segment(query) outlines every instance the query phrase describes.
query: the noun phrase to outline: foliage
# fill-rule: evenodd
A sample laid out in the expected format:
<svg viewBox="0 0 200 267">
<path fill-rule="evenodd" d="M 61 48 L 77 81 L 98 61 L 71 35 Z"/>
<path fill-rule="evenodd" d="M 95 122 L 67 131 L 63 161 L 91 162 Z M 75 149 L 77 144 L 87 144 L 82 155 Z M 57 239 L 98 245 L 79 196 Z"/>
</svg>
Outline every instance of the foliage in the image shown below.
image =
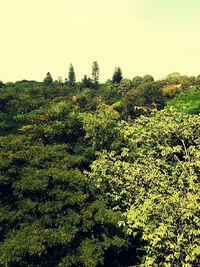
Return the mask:
<svg viewBox="0 0 200 267">
<path fill-rule="evenodd" d="M 88 183 L 78 168 L 85 159 L 80 155 L 70 155 L 68 145 L 45 145 L 39 141 L 35 142 L 26 136 L 13 136 L 9 136 L 0 138 L 1 153 L 0 170 L 1 168 L 0 191 L 0 218 L 1 222 L 0 235 L 0 264 L 4 266 L 16 264 L 20 266 L 69 266 L 73 265 L 86 266 L 97 266 L 97 264 L 104 262 L 104 252 L 111 248 L 115 250 L 126 248 L 128 244 L 124 234 L 117 229 L 117 222 L 121 216 L 119 212 L 115 212 L 108 208 L 106 202 L 98 192 L 94 190 L 92 183 Z"/>
<path fill-rule="evenodd" d="M 82 89 L 85 88 L 92 88 L 92 82 L 91 78 L 87 77 L 87 75 L 84 75 L 84 76 L 81 83 L 81 87 Z"/>
<path fill-rule="evenodd" d="M 53 79 L 49 71 L 46 75 L 46 78 L 45 76 L 43 83 L 44 81 L 44 85 L 49 86 L 51 86 L 53 83 Z"/>
<path fill-rule="evenodd" d="M 83 129 L 84 129 L 86 133 L 85 138 L 87 139 L 91 139 L 93 147 L 97 150 L 108 148 L 109 148 L 111 143 L 113 139 L 117 134 L 117 130 L 116 132 L 115 127 L 119 118 L 119 113 L 110 106 L 104 104 L 100 104 L 102 105 L 99 105 L 96 112 L 92 114 L 93 113 L 85 113 L 81 114 L 81 117 L 83 121 Z"/>
<path fill-rule="evenodd" d="M 147 82 L 154 82 L 154 79 L 152 75 L 146 74 L 148 75 L 143 76 L 142 81 L 146 83 Z"/>
<path fill-rule="evenodd" d="M 74 85 L 75 85 L 76 80 L 74 68 L 72 64 L 70 64 L 69 68 L 68 77 L 68 81 L 69 85 L 73 86 Z"/>
<path fill-rule="evenodd" d="M 93 80 L 92 78 L 94 86 L 96 88 L 99 82 L 99 66 L 97 62 L 95 61 L 94 60 L 92 67 L 92 74 Z"/>
<path fill-rule="evenodd" d="M 185 75 L 181 75 L 181 74 L 177 72 L 173 72 L 173 73 L 167 75 L 166 79 L 165 79 L 168 85 L 169 84 L 177 84 L 183 89 L 187 89 L 188 87 L 196 84 L 195 77 L 191 76 L 191 77 Z"/>
<path fill-rule="evenodd" d="M 52 103 L 51 108 L 41 110 L 37 110 L 29 113 L 26 115 L 19 115 L 15 118 L 19 121 L 23 122 L 23 126 L 18 130 L 22 133 L 30 134 L 34 139 L 42 139 L 46 143 L 71 143 L 71 146 L 79 138 L 84 134 L 81 128 L 81 123 L 79 119 L 77 114 L 72 110 L 72 104 L 69 102 L 61 101 L 58 103 Z"/>
<path fill-rule="evenodd" d="M 174 84 L 169 84 L 171 85 L 167 85 L 161 88 L 161 90 L 165 98 L 169 99 L 176 95 L 177 93 L 181 91 L 180 85 Z"/>
<path fill-rule="evenodd" d="M 120 143 L 124 145 L 113 151 L 100 153 L 98 159 L 91 164 L 92 172 L 88 174 L 88 179 L 94 181 L 97 187 L 101 189 L 106 195 L 114 209 L 121 210 L 124 214 L 124 221 L 119 222 L 126 227 L 128 233 L 134 236 L 140 234 L 144 243 L 145 241 L 143 262 L 145 266 L 198 266 L 200 259 L 200 252 L 199 247 L 200 243 L 199 226 L 199 203 L 200 199 L 199 182 L 200 174 L 199 170 L 200 156 L 200 121 L 199 116 L 184 115 L 171 110 L 169 111 L 161 111 L 150 117 L 142 117 L 131 125 L 125 122 L 121 122 L 118 129 L 121 136 Z"/>
<path fill-rule="evenodd" d="M 0 265 L 9 267 L 62 266 L 103 266 L 107 267 L 148 266 L 200 266 L 199 248 L 199 156 L 199 97 L 198 78 L 190 77 L 178 74 L 174 74 L 156 82 L 151 75 L 137 76 L 131 80 L 122 78 L 121 68 L 117 68 L 119 76 L 115 81 L 109 80 L 101 85 L 98 81 L 99 73 L 96 65 L 94 75 L 98 85 L 98 91 L 91 79 L 85 75 L 83 81 L 75 83 L 75 74 L 73 69 L 71 78 L 64 83 L 60 79 L 48 83 L 25 80 L 0 84 L 0 238 Z M 163 111 L 154 110 L 155 105 L 159 110 L 166 106 Z"/>
<path fill-rule="evenodd" d="M 0 88 L 3 88 L 5 86 L 3 82 L 0 80 Z"/>
<path fill-rule="evenodd" d="M 122 80 L 123 76 L 122 78 L 122 72 L 120 68 L 121 67 L 116 67 L 113 74 L 112 78 L 112 82 L 114 83 L 118 83 Z"/>
<path fill-rule="evenodd" d="M 119 85 L 118 86 L 118 90 L 121 94 L 125 94 L 130 91 L 130 90 L 133 86 L 132 81 L 129 79 L 124 79 L 126 78 L 122 79 Z"/>
<path fill-rule="evenodd" d="M 139 86 L 142 82 L 143 78 L 142 80 L 142 77 L 138 76 L 136 76 L 132 79 L 132 83 L 134 87 L 135 87 Z"/>
<path fill-rule="evenodd" d="M 168 108 L 169 107 L 172 106 L 183 113 L 195 114 L 199 114 L 200 112 L 200 89 L 199 87 L 195 87 L 187 91 L 182 93 L 172 100 L 167 103 Z"/>
</svg>

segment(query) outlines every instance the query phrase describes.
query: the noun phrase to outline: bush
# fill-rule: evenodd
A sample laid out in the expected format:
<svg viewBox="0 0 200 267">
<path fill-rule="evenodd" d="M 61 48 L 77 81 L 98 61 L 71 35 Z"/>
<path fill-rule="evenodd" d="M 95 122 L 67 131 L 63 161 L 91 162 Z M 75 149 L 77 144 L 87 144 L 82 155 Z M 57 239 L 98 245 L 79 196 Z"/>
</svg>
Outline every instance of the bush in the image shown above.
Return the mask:
<svg viewBox="0 0 200 267">
<path fill-rule="evenodd" d="M 114 151 L 100 153 L 99 158 L 91 165 L 92 171 L 88 175 L 89 179 L 95 181 L 97 187 L 101 189 L 107 196 L 113 208 L 124 212 L 124 220 L 118 223 L 125 227 L 130 235 L 136 236 L 141 234 L 141 242 L 147 242 L 143 248 L 143 260 L 144 266 L 198 266 L 200 262 L 200 235 L 199 231 L 200 223 L 200 210 L 199 206 L 200 198 L 200 172 L 199 168 L 200 160 L 200 120 L 199 116 L 184 115 L 171 110 L 158 112 L 150 117 L 141 117 L 132 125 L 122 121 L 118 126 L 119 135 L 121 139 L 119 143 L 124 145 L 119 149 L 119 148 Z"/>
</svg>

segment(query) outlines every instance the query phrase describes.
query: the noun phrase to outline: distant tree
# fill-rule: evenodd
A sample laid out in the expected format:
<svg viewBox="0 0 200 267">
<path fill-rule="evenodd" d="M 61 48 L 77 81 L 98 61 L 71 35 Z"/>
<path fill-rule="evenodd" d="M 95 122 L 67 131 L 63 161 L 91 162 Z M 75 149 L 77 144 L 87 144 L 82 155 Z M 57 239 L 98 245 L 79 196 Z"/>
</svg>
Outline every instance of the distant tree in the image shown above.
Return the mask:
<svg viewBox="0 0 200 267">
<path fill-rule="evenodd" d="M 91 88 L 92 86 L 92 79 L 86 75 L 85 74 L 81 82 L 81 86 L 82 90 L 84 88 Z"/>
<path fill-rule="evenodd" d="M 74 68 L 72 64 L 70 64 L 69 68 L 68 77 L 68 81 L 69 85 L 73 86 L 74 85 L 75 85 L 76 80 Z"/>
<path fill-rule="evenodd" d="M 138 93 L 140 97 L 142 97 L 145 106 L 150 106 L 153 104 L 157 105 L 159 108 L 162 107 L 163 107 L 163 96 L 162 92 L 157 84 L 156 84 L 152 82 L 147 82 L 142 84 L 136 89 L 138 89 Z"/>
<path fill-rule="evenodd" d="M 200 85 L 200 75 L 198 75 L 195 79 L 196 85 Z"/>
<path fill-rule="evenodd" d="M 134 87 L 135 87 L 139 86 L 142 82 L 143 78 L 139 76 L 135 76 L 132 80 L 132 83 Z"/>
<path fill-rule="evenodd" d="M 177 72 L 173 72 L 173 73 L 167 75 L 166 80 L 165 78 L 165 83 L 166 81 L 167 85 L 172 85 L 176 84 L 180 86 L 181 89 L 185 90 L 191 86 L 195 85 L 197 80 L 194 79 L 196 78 L 192 76 L 182 75 L 181 74 Z"/>
<path fill-rule="evenodd" d="M 54 84 L 58 85 L 62 85 L 63 83 L 62 77 L 60 75 L 57 80 L 54 81 Z"/>
<path fill-rule="evenodd" d="M 0 79 L 0 87 L 1 89 L 4 85 L 4 84 Z"/>
<path fill-rule="evenodd" d="M 112 78 L 112 82 L 114 83 L 118 83 L 122 80 L 123 76 L 122 78 L 122 72 L 120 67 L 116 67 L 113 74 Z"/>
<path fill-rule="evenodd" d="M 148 74 L 144 76 L 143 75 L 142 81 L 145 82 L 153 82 L 154 80 L 153 76 Z"/>
<path fill-rule="evenodd" d="M 183 79 L 184 75 L 180 75 L 182 74 L 178 72 L 173 72 L 167 75 L 165 80 L 167 81 L 167 84 L 181 84 Z"/>
<path fill-rule="evenodd" d="M 98 87 L 97 86 L 99 82 L 99 67 L 97 62 L 95 61 L 94 60 L 92 67 L 92 75 L 93 79 L 94 87 Z"/>
<path fill-rule="evenodd" d="M 181 73 L 179 72 L 173 72 L 169 74 L 168 74 L 166 78 L 166 79 L 175 81 L 179 82 L 179 77 L 180 79 Z"/>
<path fill-rule="evenodd" d="M 49 71 L 43 81 L 44 83 L 44 85 L 49 86 L 53 85 L 53 79 Z"/>
<path fill-rule="evenodd" d="M 121 93 L 125 93 L 129 91 L 133 86 L 132 81 L 129 79 L 126 78 L 122 79 L 118 88 L 118 89 Z"/>
<path fill-rule="evenodd" d="M 63 82 L 62 77 L 60 75 L 58 78 L 58 81 L 61 85 Z"/>
<path fill-rule="evenodd" d="M 14 87 L 16 85 L 12 82 L 8 82 L 4 85 L 7 87 Z"/>
</svg>

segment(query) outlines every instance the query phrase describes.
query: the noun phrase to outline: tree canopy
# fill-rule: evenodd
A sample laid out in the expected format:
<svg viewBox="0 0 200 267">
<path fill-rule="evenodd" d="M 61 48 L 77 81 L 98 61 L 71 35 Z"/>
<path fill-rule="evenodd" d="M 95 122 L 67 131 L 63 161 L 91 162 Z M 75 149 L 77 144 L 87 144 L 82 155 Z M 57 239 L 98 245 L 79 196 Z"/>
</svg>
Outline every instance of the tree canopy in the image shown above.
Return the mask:
<svg viewBox="0 0 200 267">
<path fill-rule="evenodd" d="M 115 70 L 120 75 L 104 83 L 99 82 L 98 69 L 95 62 L 94 75 L 91 79 L 86 74 L 81 82 L 76 82 L 73 65 L 70 65 L 68 80 L 64 82 L 59 78 L 54 82 L 49 72 L 43 82 L 25 79 L 14 82 L 2 83 L 0 90 L 0 267 L 47 267 L 51 266 L 92 267 L 123 267 L 138 266 L 193 267 L 200 265 L 199 205 L 200 199 L 200 168 L 200 98 L 199 77 L 176 74 L 170 75 L 161 80 L 154 80 L 151 75 L 139 76 L 132 78 L 122 78 L 121 68 Z M 94 86 L 95 79 L 99 86 Z"/>
<path fill-rule="evenodd" d="M 45 76 L 43 83 L 44 81 L 44 85 L 49 86 L 51 86 L 53 83 L 53 79 L 49 71 L 46 75 L 46 78 Z"/>
<path fill-rule="evenodd" d="M 112 78 L 112 82 L 114 83 L 118 83 L 122 80 L 123 76 L 122 78 L 122 72 L 120 67 L 116 67 L 113 74 Z"/>
</svg>

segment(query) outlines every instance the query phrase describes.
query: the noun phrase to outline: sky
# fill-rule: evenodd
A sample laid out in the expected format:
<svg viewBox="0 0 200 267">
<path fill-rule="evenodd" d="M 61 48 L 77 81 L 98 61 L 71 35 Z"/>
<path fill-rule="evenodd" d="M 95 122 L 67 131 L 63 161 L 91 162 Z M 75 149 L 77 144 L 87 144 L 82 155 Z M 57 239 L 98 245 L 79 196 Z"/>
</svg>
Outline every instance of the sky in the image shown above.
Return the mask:
<svg viewBox="0 0 200 267">
<path fill-rule="evenodd" d="M 91 76 L 92 62 L 97 61 L 100 68 L 100 81 L 103 82 L 112 77 L 115 66 L 120 66 L 124 77 L 129 78 L 139 75 L 151 74 L 156 79 L 160 79 L 173 72 L 179 72 L 183 74 L 196 76 L 200 74 L 200 0 L 195 0 L 0 0 L 0 32 L 1 36 L 0 43 L 0 80 L 7 82 L 20 80 L 24 79 L 42 81 L 49 71 L 55 80 L 60 76 L 64 79 L 68 76 L 69 64 L 73 64 L 77 80 L 81 80 L 85 74 Z"/>
</svg>

